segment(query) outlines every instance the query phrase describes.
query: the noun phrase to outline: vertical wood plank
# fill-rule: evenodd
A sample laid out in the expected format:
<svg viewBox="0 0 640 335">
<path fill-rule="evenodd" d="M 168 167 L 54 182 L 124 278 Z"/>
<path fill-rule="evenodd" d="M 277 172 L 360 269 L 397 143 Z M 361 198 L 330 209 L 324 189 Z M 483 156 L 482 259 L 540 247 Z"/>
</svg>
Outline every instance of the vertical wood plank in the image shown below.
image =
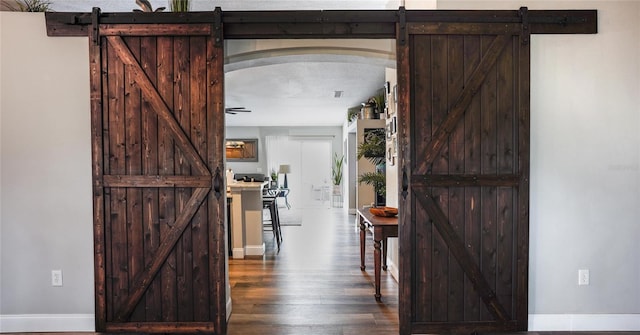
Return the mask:
<svg viewBox="0 0 640 335">
<path fill-rule="evenodd" d="M 175 37 L 173 49 L 174 71 L 174 91 L 173 112 L 178 122 L 186 135 L 190 135 L 189 129 L 191 128 L 190 113 L 190 60 L 189 37 Z M 193 254 L 192 245 L 191 230 L 188 226 L 175 247 L 177 284 L 177 320 L 182 321 L 191 321 L 193 312 L 193 293 L 191 288 L 192 284 L 192 260 Z M 177 146 L 175 152 L 175 174 L 180 175 L 191 175 L 191 169 L 186 157 Z M 176 213 L 180 213 L 191 196 L 191 189 L 178 186 L 176 190 Z"/>
<path fill-rule="evenodd" d="M 431 62 L 432 86 L 432 109 L 433 113 L 431 128 L 434 134 L 448 114 L 449 101 L 448 86 L 449 49 L 447 36 L 432 36 L 431 52 L 432 56 Z M 431 284 L 433 302 L 432 307 L 432 321 L 439 322 L 447 321 L 448 307 L 448 286 L 449 254 L 447 245 L 439 234 L 434 230 L 432 236 L 432 286 Z M 449 169 L 449 145 L 444 145 L 436 158 L 434 159 L 432 171 L 435 174 L 446 174 Z M 448 190 L 444 188 L 432 189 L 432 195 L 445 213 L 448 211 Z"/>
<path fill-rule="evenodd" d="M 131 66 L 126 65 L 125 70 L 124 86 L 125 140 L 125 175 L 138 175 L 142 174 L 141 143 L 141 103 L 140 92 L 131 73 Z M 142 190 L 138 188 L 126 188 L 126 204 L 127 220 L 126 224 L 127 234 L 128 275 L 129 281 L 127 286 L 133 289 L 133 280 L 136 274 L 140 272 L 144 266 L 144 250 L 142 226 Z M 131 50 L 136 59 L 140 60 L 140 38 L 134 37 L 126 37 L 125 42 Z M 139 303 L 131 317 L 132 322 L 145 320 L 145 302 Z"/>
<path fill-rule="evenodd" d="M 466 174 L 480 174 L 481 168 L 481 98 L 477 94 L 472 101 L 464 118 L 465 135 L 465 163 L 464 169 Z M 478 264 L 480 260 L 480 237 L 481 231 L 480 202 L 480 189 L 476 187 L 466 187 L 465 192 L 464 208 L 465 208 L 464 240 L 469 252 Z M 466 274 L 464 280 L 464 321 L 480 321 L 481 299 Z M 464 73 L 465 81 L 473 74 L 473 70 L 477 67 L 480 61 L 480 36 L 464 36 L 465 69 Z"/>
<path fill-rule="evenodd" d="M 225 116 L 224 107 L 224 59 L 223 40 L 216 43 L 215 29 L 223 29 L 221 21 L 222 13 L 218 7 L 214 13 L 220 25 L 214 28 L 214 34 L 207 39 L 207 86 L 207 125 L 208 135 L 207 142 L 212 146 L 208 151 L 209 168 L 213 175 L 217 168 L 222 174 L 225 170 L 224 161 L 225 125 L 224 120 Z M 214 320 L 218 334 L 226 334 L 227 330 L 226 314 L 226 277 L 225 272 L 227 265 L 225 258 L 225 244 L 226 238 L 225 229 L 226 191 L 221 197 L 216 198 L 211 191 L 208 197 L 209 213 L 208 224 L 210 233 L 209 238 L 209 288 L 211 305 L 210 319 Z M 222 32 L 218 35 L 222 37 Z"/>
<path fill-rule="evenodd" d="M 498 105 L 497 130 L 497 145 L 498 173 L 505 174 L 517 173 L 515 169 L 515 151 L 517 147 L 515 140 L 515 121 L 517 117 L 515 80 L 514 76 L 517 71 L 515 59 L 517 52 L 517 37 L 514 37 L 510 45 L 501 56 L 497 65 L 497 93 Z M 513 217 L 514 207 L 514 190 L 510 188 L 497 188 L 497 237 L 496 270 L 496 293 L 506 310 L 513 316 L 512 304 L 514 281 L 514 251 L 513 247 L 514 237 L 514 226 L 516 222 Z"/>
<path fill-rule="evenodd" d="M 104 194 L 104 218 L 105 234 L 105 271 L 104 275 L 105 279 L 106 309 L 106 321 L 113 320 L 115 310 L 114 306 L 113 281 L 112 272 L 113 274 L 112 241 L 111 204 L 111 188 L 103 188 Z M 109 48 L 107 43 L 103 37 L 102 58 L 103 86 L 102 106 L 103 110 L 101 116 L 103 124 L 103 128 L 101 131 L 103 135 L 102 151 L 103 155 L 103 174 L 110 174 L 110 153 L 109 118 L 110 103 L 109 88 L 109 69 L 111 64 Z"/>
<path fill-rule="evenodd" d="M 416 263 L 417 254 L 424 250 L 419 250 L 418 235 L 414 222 L 413 192 L 409 186 L 412 180 L 411 175 L 414 166 L 412 162 L 416 144 L 413 135 L 414 122 L 411 99 L 417 93 L 413 88 L 415 84 L 411 75 L 415 62 L 411 56 L 410 49 L 416 47 L 415 36 L 406 35 L 399 36 L 405 32 L 398 23 L 395 29 L 398 33 L 396 44 L 398 87 L 397 113 L 398 131 L 398 161 L 399 171 L 398 176 L 399 224 L 399 334 L 410 334 L 412 321 L 418 319 L 418 302 L 422 299 L 418 294 L 419 289 L 416 284 L 418 278 Z M 405 44 L 399 43 L 406 38 Z M 402 189 L 407 186 L 407 190 Z"/>
<path fill-rule="evenodd" d="M 419 158 L 415 156 L 417 152 L 422 152 L 431 137 L 432 131 L 432 108 L 428 108 L 432 105 L 431 64 L 431 36 L 416 36 L 412 38 L 411 49 L 413 50 L 412 69 L 405 75 L 414 74 L 412 78 L 414 106 L 411 111 L 411 123 L 406 125 L 412 129 L 406 132 L 413 134 L 411 141 L 413 149 L 411 153 L 411 161 L 418 162 Z M 415 262 L 421 266 L 415 268 L 416 303 L 415 320 L 422 320 L 431 314 L 433 300 L 431 287 L 432 279 L 431 267 L 432 261 L 432 228 L 430 224 L 426 224 L 427 220 L 426 212 L 417 210 L 412 214 L 418 222 L 426 223 L 415 227 L 416 258 Z M 415 170 L 415 166 L 411 166 L 411 170 Z"/>
<path fill-rule="evenodd" d="M 208 157 L 207 134 L 214 129 L 207 129 L 207 60 L 206 37 L 191 37 L 190 50 L 191 81 L 190 85 L 191 93 L 191 132 L 190 137 L 198 153 L 203 157 Z M 207 224 L 208 220 L 208 206 L 203 205 L 196 213 L 192 221 L 193 261 L 192 265 L 193 313 L 194 321 L 205 321 L 209 320 L 209 261 L 208 239 L 210 231 Z M 212 165 L 207 158 L 207 166 Z"/>
<path fill-rule="evenodd" d="M 480 94 L 482 98 L 482 137 L 481 141 L 482 163 L 482 174 L 493 174 L 497 173 L 497 148 L 496 141 L 497 103 L 496 99 L 497 81 L 495 68 L 491 70 L 482 86 Z M 492 290 L 495 290 L 496 260 L 495 256 L 496 250 L 496 237 L 497 233 L 496 222 L 497 213 L 496 208 L 497 195 L 495 187 L 483 187 L 481 190 L 482 231 L 481 240 L 481 268 L 484 275 Z M 483 53 L 487 50 L 490 43 L 496 37 L 492 36 L 483 36 L 481 46 Z M 484 306 L 481 310 L 481 320 L 493 320 L 492 316 Z"/>
<path fill-rule="evenodd" d="M 107 262 L 106 256 L 105 207 L 105 197 L 102 182 L 104 171 L 104 165 L 103 152 L 107 150 L 103 146 L 103 87 L 102 62 L 105 57 L 101 57 L 103 51 L 100 44 L 89 43 L 90 97 L 91 119 L 92 180 L 93 202 L 94 260 L 95 296 L 95 319 L 96 329 L 101 332 L 106 326 L 107 315 L 106 311 L 107 305 L 106 278 L 105 278 Z"/>
<path fill-rule="evenodd" d="M 142 97 L 141 113 L 142 119 L 142 135 L 143 151 L 142 155 L 143 175 L 158 175 L 158 117 L 144 97 Z M 158 249 L 160 243 L 159 220 L 159 191 L 155 188 L 144 188 L 143 193 L 144 257 L 146 261 L 150 260 Z M 157 86 L 157 56 L 156 37 L 146 37 L 141 39 L 141 66 L 152 82 Z M 145 295 L 146 309 L 146 320 L 153 322 L 162 320 L 161 280 L 159 275 L 150 285 Z"/>
<path fill-rule="evenodd" d="M 526 33 L 520 37 L 519 44 L 517 85 L 518 107 L 518 132 L 517 136 L 518 148 L 518 168 L 520 179 L 518 190 L 518 206 L 515 215 L 517 219 L 517 239 L 516 244 L 517 248 L 516 275 L 517 279 L 516 308 L 516 318 L 519 330 L 526 330 L 528 325 L 528 297 L 529 253 L 529 199 L 530 129 L 530 36 Z"/>
<path fill-rule="evenodd" d="M 125 97 L 124 66 L 113 50 L 109 48 L 108 88 L 109 100 L 109 129 L 108 133 L 110 138 L 109 145 L 109 174 L 125 174 L 126 170 L 125 161 L 126 151 L 125 144 Z M 127 226 L 126 190 L 121 188 L 110 188 L 111 208 L 110 222 L 111 230 L 111 274 L 107 276 L 112 278 L 113 305 L 117 310 L 128 294 L 128 277 Z"/>
<path fill-rule="evenodd" d="M 431 102 L 432 118 L 430 127 L 432 135 L 437 131 L 448 114 L 449 108 L 449 95 L 447 90 L 448 86 L 448 68 L 449 64 L 448 53 L 448 36 L 436 35 L 432 36 L 431 51 L 432 56 L 431 61 L 432 91 Z M 448 173 L 449 167 L 449 147 L 445 144 L 433 162 L 432 174 Z"/>
<path fill-rule="evenodd" d="M 164 99 L 168 106 L 173 106 L 173 84 L 174 78 L 173 41 L 172 37 L 158 37 L 157 43 L 158 61 L 157 67 L 158 71 L 158 91 Z M 177 321 L 176 262 L 175 251 L 172 251 L 160 272 L 161 277 L 162 321 Z M 168 128 L 161 124 L 158 131 L 158 146 L 159 152 L 158 167 L 160 175 L 174 175 L 175 170 L 174 163 L 174 141 Z M 161 188 L 159 192 L 159 207 L 160 239 L 169 232 L 175 219 L 174 190 L 169 188 Z"/>
<path fill-rule="evenodd" d="M 456 97 L 460 95 L 464 87 L 464 36 L 448 36 L 448 71 L 447 86 L 448 98 L 447 105 L 452 106 L 455 102 Z M 464 321 L 464 289 L 463 285 L 465 276 L 461 267 L 453 255 L 448 251 L 449 262 L 448 269 L 448 300 L 447 321 Z M 448 175 L 458 175 L 464 173 L 465 137 L 464 122 L 459 122 L 449 138 L 449 158 Z M 449 221 L 457 235 L 464 238 L 464 187 L 449 187 L 448 192 L 448 213 Z"/>
<path fill-rule="evenodd" d="M 412 156 L 416 156 L 416 153 L 422 152 L 426 149 L 426 145 L 430 142 L 432 137 L 433 113 L 433 96 L 432 73 L 431 58 L 432 60 L 431 47 L 431 36 L 413 36 L 412 50 L 416 50 L 412 54 L 412 73 L 415 75 L 412 77 L 413 93 L 412 97 L 415 109 L 411 111 L 414 115 L 412 127 L 415 132 L 411 139 L 413 151 Z"/>
</svg>

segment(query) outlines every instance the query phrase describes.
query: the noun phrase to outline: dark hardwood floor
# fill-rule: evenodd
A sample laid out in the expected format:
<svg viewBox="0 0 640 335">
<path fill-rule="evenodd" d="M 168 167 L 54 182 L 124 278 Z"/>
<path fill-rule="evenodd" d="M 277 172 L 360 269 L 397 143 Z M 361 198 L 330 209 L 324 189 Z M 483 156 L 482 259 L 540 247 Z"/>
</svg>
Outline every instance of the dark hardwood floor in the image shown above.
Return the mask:
<svg viewBox="0 0 640 335">
<path fill-rule="evenodd" d="M 390 274 L 382 272 L 382 303 L 377 303 L 374 298 L 373 275 L 373 242 L 367 244 L 367 270 L 361 271 L 359 267 L 359 236 L 355 229 L 355 217 L 340 209 L 309 209 L 304 212 L 279 208 L 284 223 L 290 217 L 302 216 L 302 226 L 282 226 L 284 242 L 279 253 L 275 247 L 271 232 L 265 232 L 267 254 L 259 259 L 239 260 L 230 260 L 230 279 L 233 305 L 228 335 L 267 334 L 394 334 L 398 332 L 398 303 L 397 284 Z"/>
</svg>

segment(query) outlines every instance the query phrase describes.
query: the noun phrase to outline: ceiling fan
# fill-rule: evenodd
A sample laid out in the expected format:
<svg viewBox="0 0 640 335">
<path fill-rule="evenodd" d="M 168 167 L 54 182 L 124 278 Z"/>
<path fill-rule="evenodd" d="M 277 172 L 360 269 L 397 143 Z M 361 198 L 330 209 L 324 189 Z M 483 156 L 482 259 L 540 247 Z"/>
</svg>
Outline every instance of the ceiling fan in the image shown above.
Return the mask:
<svg viewBox="0 0 640 335">
<path fill-rule="evenodd" d="M 250 110 L 249 110 L 244 107 L 232 107 L 228 108 L 225 108 L 225 113 L 234 115 L 238 113 L 247 113 L 252 111 Z"/>
</svg>

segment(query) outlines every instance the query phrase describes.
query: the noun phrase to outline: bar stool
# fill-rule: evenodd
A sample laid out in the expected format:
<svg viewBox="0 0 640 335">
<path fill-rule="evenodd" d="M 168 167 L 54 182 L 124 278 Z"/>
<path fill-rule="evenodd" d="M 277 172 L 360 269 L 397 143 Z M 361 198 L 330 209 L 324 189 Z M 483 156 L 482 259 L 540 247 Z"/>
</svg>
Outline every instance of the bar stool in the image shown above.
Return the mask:
<svg viewBox="0 0 640 335">
<path fill-rule="evenodd" d="M 270 219 L 266 220 L 271 222 L 271 226 L 277 245 L 279 251 L 280 245 L 282 241 L 282 235 L 281 230 L 278 210 L 276 201 L 276 197 L 263 196 L 263 209 L 268 209 L 270 213 Z"/>
</svg>

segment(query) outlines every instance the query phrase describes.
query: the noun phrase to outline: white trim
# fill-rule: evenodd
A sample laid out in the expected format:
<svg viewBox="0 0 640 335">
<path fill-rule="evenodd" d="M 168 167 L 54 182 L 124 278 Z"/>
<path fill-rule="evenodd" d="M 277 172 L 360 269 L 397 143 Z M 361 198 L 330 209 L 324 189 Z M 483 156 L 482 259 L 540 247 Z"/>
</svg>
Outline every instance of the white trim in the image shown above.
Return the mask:
<svg viewBox="0 0 640 335">
<path fill-rule="evenodd" d="M 232 258 L 235 259 L 244 259 L 245 253 L 245 252 L 244 248 L 233 248 L 232 251 Z"/>
<path fill-rule="evenodd" d="M 226 319 L 228 323 L 230 318 L 231 317 L 232 309 L 232 300 L 230 296 L 229 296 L 227 300 L 226 307 Z"/>
<path fill-rule="evenodd" d="M 254 256 L 261 256 L 265 254 L 266 246 L 265 248 L 265 243 L 260 244 L 262 245 L 246 245 L 244 249 L 245 255 Z"/>
<path fill-rule="evenodd" d="M 640 314 L 529 314 L 529 331 L 640 331 Z M 0 315 L 0 333 L 23 332 L 95 332 L 95 320 L 93 314 L 29 314 L 27 315 Z M 232 302 L 230 297 L 227 301 L 227 319 L 229 319 L 232 308 Z M 395 266 L 389 268 L 393 276 Z"/>
<path fill-rule="evenodd" d="M 529 331 L 640 331 L 640 314 L 530 314 L 528 324 Z"/>
<path fill-rule="evenodd" d="M 399 269 L 397 265 L 392 261 L 390 257 L 387 257 L 387 270 L 396 281 L 397 282 L 399 283 Z"/>
<path fill-rule="evenodd" d="M 93 314 L 17 314 L 15 315 L 0 315 L 0 333 L 19 332 L 95 332 L 95 319 Z"/>
</svg>

